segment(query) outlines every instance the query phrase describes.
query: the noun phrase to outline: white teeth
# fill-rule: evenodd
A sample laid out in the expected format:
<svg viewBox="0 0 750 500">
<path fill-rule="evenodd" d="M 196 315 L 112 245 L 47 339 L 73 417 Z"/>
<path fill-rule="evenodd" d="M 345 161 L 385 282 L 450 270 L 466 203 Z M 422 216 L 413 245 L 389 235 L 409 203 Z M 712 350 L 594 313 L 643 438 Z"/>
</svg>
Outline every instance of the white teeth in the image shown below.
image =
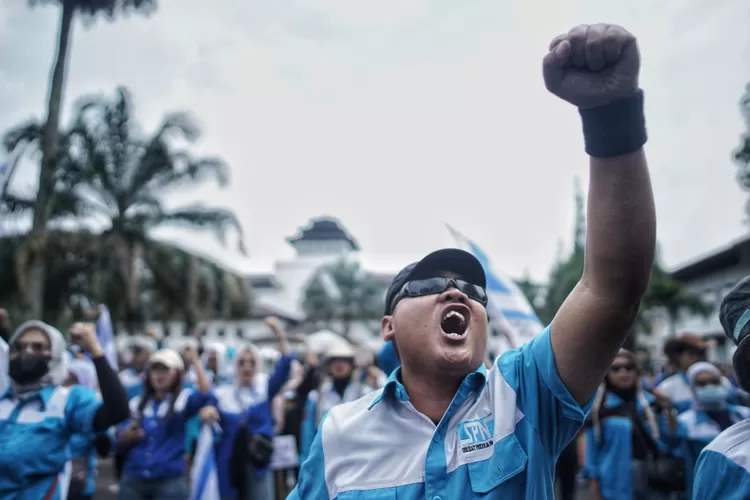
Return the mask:
<svg viewBox="0 0 750 500">
<path fill-rule="evenodd" d="M 460 318 L 462 322 L 465 322 L 465 318 L 462 314 L 457 311 L 453 310 L 452 310 L 448 312 L 445 317 L 446 319 L 452 317 L 452 316 L 456 316 Z"/>
</svg>

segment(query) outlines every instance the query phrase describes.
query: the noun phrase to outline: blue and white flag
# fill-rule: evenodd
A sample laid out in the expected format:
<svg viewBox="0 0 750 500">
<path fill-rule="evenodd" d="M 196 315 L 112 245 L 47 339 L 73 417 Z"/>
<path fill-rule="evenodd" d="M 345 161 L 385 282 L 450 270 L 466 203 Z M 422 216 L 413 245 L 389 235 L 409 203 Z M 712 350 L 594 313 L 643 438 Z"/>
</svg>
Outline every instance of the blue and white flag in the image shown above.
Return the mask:
<svg viewBox="0 0 750 500">
<path fill-rule="evenodd" d="M 105 305 L 99 305 L 99 316 L 96 322 L 96 334 L 106 358 L 115 372 L 119 371 L 118 365 L 117 349 L 114 337 L 114 331 L 109 310 Z"/>
<path fill-rule="evenodd" d="M 511 347 L 518 347 L 540 333 L 544 327 L 526 297 L 513 281 L 492 267 L 489 258 L 486 253 L 473 242 L 449 226 L 447 226 L 457 243 L 459 247 L 473 254 L 481 264 L 484 269 L 487 281 L 488 305 L 488 312 L 493 323 L 507 334 L 510 338 Z"/>
<path fill-rule="evenodd" d="M 11 175 L 11 169 L 9 163 L 0 163 L 0 201 L 4 197 L 6 186 L 8 184 L 10 173 Z"/>
<path fill-rule="evenodd" d="M 197 444 L 195 456 L 191 471 L 191 477 L 190 500 L 220 500 L 219 484 L 214 451 L 214 440 L 212 427 L 208 425 L 204 424 L 201 429 Z"/>
</svg>

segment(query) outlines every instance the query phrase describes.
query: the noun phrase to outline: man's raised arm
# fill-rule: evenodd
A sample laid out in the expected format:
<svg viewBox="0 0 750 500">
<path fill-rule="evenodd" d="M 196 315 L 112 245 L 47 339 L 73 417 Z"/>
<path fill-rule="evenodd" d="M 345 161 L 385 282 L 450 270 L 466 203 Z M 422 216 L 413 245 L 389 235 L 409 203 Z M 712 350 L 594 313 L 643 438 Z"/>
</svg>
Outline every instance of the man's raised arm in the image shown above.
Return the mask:
<svg viewBox="0 0 750 500">
<path fill-rule="evenodd" d="M 642 93 L 638 87 L 640 60 L 635 38 L 619 26 L 601 24 L 578 27 L 554 39 L 544 62 L 544 81 L 549 91 L 578 107 L 582 118 L 586 150 L 590 157 L 590 180 L 588 200 L 585 266 L 583 276 L 554 318 L 550 334 L 557 370 L 563 382 L 580 405 L 591 397 L 604 377 L 631 327 L 649 280 L 655 252 L 655 214 L 653 196 L 643 146 L 646 140 Z"/>
</svg>

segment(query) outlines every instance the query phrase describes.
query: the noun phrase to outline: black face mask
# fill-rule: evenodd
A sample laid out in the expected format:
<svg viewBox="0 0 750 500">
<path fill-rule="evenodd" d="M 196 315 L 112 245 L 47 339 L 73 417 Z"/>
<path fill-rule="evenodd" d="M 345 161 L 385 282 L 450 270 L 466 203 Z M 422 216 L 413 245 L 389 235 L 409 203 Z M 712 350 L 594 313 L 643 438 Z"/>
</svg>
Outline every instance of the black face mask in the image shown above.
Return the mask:
<svg viewBox="0 0 750 500">
<path fill-rule="evenodd" d="M 17 384 L 28 384 L 40 380 L 49 370 L 49 363 L 52 356 L 48 356 L 23 352 L 17 357 L 10 360 L 9 365 L 9 375 Z"/>
</svg>

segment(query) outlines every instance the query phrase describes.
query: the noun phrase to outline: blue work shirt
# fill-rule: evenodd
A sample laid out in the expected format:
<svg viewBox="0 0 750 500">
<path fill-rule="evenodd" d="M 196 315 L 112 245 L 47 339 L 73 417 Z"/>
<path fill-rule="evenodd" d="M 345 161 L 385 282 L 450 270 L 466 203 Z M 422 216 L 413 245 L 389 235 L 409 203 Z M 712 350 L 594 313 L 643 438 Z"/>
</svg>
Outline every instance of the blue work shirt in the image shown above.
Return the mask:
<svg viewBox="0 0 750 500">
<path fill-rule="evenodd" d="M 722 429 L 705 411 L 691 409 L 679 415 L 678 422 L 679 456 L 685 460 L 688 485 L 688 492 L 691 491 L 694 480 L 694 470 L 698 457 L 704 448 L 721 433 Z M 729 405 L 727 409 L 730 421 L 734 424 L 750 417 L 750 408 L 739 406 Z"/>
<path fill-rule="evenodd" d="M 304 461 L 309 454 L 320 423 L 331 409 L 337 405 L 353 401 L 373 391 L 371 387 L 363 382 L 358 383 L 354 380 L 350 381 L 342 396 L 336 391 L 331 380 L 325 379 L 319 388 L 311 392 L 308 396 L 300 429 L 300 463 Z"/>
<path fill-rule="evenodd" d="M 614 393 L 608 392 L 599 411 L 601 418 L 599 423 L 600 435 L 597 440 L 595 429 L 588 425 L 585 434 L 585 461 L 584 474 L 590 479 L 595 479 L 599 481 L 601 497 L 610 500 L 633 500 L 632 469 L 633 454 L 632 450 L 633 422 L 623 399 Z M 646 418 L 643 405 L 640 400 L 636 400 L 636 408 L 646 431 L 650 433 L 654 431 Z M 662 435 L 666 429 L 665 420 L 657 415 L 657 425 L 661 424 L 658 429 Z M 652 404 L 655 398 L 647 392 L 644 396 L 648 404 Z M 666 452 L 667 444 L 655 440 L 656 445 Z"/>
<path fill-rule="evenodd" d="M 132 417 L 118 428 L 124 430 L 133 418 L 139 418 L 145 434 L 143 439 L 135 443 L 127 450 L 122 474 L 141 479 L 152 479 L 173 477 L 185 475 L 185 433 L 187 420 L 196 415 L 203 406 L 216 404 L 212 392 L 204 393 L 190 389 L 183 389 L 175 399 L 172 416 L 168 414 L 171 401 L 171 396 L 161 401 L 150 400 L 146 405 L 142 415 L 137 414 L 141 396 L 131 399 L 130 404 Z"/>
<path fill-rule="evenodd" d="M 437 426 L 428 418 L 414 409 L 399 378 L 400 370 L 393 372 L 382 390 L 373 392 L 354 402 L 340 405 L 332 409 L 322 423 L 309 456 L 302 466 L 297 487 L 288 498 L 307 500 L 337 499 L 422 500 L 516 499 L 541 500 L 554 498 L 553 485 L 555 463 L 560 453 L 582 428 L 591 400 L 582 408 L 570 394 L 557 373 L 548 329 L 519 349 L 505 352 L 488 372 L 482 363 L 476 371 L 466 376 L 447 411 Z"/>
<path fill-rule="evenodd" d="M 241 426 L 244 422 L 251 433 L 263 435 L 272 438 L 274 434 L 274 426 L 271 403 L 288 379 L 290 373 L 292 356 L 281 356 L 275 366 L 273 373 L 269 376 L 265 374 L 257 374 L 252 387 L 241 388 L 234 385 L 221 386 L 216 389 L 217 409 L 220 415 L 221 435 L 217 438 L 216 453 L 217 467 L 221 496 L 231 496 L 236 493 L 231 480 L 231 469 L 230 465 L 234 441 Z M 265 473 L 266 469 L 260 469 L 255 471 L 259 476 Z"/>
<path fill-rule="evenodd" d="M 96 471 L 98 463 L 94 441 L 96 436 L 94 433 L 79 433 L 72 436 L 70 442 L 71 457 L 75 459 L 78 458 L 82 460 L 86 460 L 87 470 L 86 486 L 82 493 L 85 495 L 93 495 L 96 488 L 95 484 L 96 480 Z"/>
<path fill-rule="evenodd" d="M 71 439 L 74 434 L 91 432 L 95 413 L 102 404 L 93 390 L 80 386 L 65 387 L 51 386 L 42 389 L 21 401 L 7 391 L 0 399 L 0 475 L 0 498 L 18 500 L 40 500 L 51 493 L 50 500 L 60 499 L 58 475 L 71 457 L 70 449 Z"/>
<path fill-rule="evenodd" d="M 697 462 L 693 487 L 693 500 L 746 500 L 750 491 L 750 420 L 745 420 L 726 429 L 702 451 Z"/>
</svg>

